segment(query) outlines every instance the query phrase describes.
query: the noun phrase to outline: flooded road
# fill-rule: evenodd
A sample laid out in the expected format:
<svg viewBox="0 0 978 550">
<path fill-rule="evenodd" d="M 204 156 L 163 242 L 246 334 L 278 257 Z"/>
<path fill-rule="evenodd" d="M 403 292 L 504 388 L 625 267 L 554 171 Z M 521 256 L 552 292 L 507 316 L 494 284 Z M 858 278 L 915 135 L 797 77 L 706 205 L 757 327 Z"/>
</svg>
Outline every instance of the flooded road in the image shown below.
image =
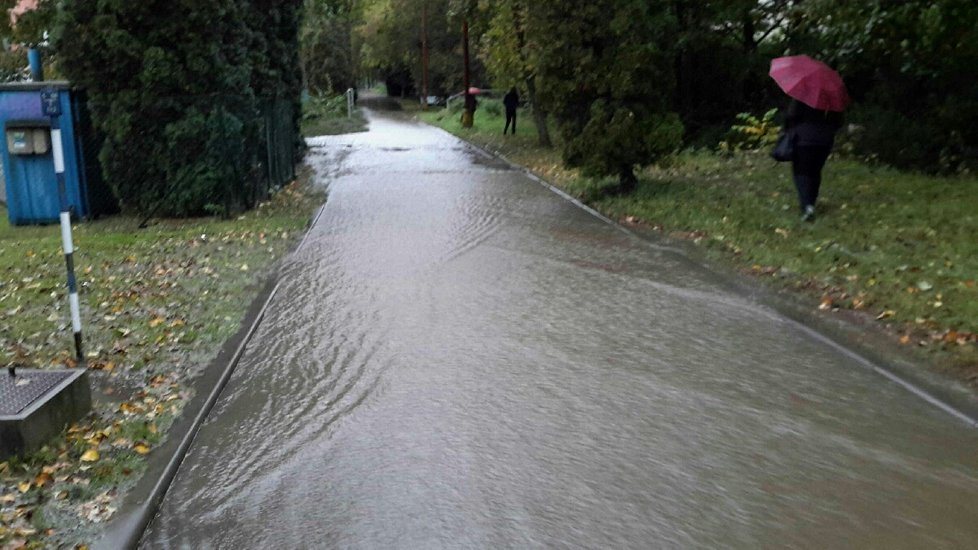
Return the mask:
<svg viewBox="0 0 978 550">
<path fill-rule="evenodd" d="M 727 289 L 723 282 L 671 249 L 631 237 L 501 163 L 485 158 L 453 137 L 396 115 L 373 114 L 370 133 L 314 139 L 309 159 L 331 191 L 324 213 L 284 269 L 284 282 L 218 405 L 209 416 L 142 544 L 146 548 L 499 548 L 799 547 L 973 548 L 978 540 L 978 431 L 937 409 L 770 311 Z"/>
</svg>

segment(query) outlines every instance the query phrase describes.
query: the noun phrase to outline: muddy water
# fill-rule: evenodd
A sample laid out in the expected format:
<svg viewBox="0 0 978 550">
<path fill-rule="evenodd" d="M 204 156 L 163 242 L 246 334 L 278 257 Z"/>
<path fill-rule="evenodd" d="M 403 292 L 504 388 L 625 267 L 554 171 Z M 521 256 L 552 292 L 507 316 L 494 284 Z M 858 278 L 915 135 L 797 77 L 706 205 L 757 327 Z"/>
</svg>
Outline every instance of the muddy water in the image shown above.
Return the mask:
<svg viewBox="0 0 978 550">
<path fill-rule="evenodd" d="M 447 134 L 392 116 L 373 115 L 371 133 L 312 140 L 311 160 L 331 189 L 326 211 L 286 268 L 284 284 L 228 388 L 203 429 L 142 544 L 147 548 L 848 547 L 913 548 L 968 548 L 978 542 L 978 433 L 772 313 L 737 294 L 669 248 L 633 239 L 502 164 L 487 160 Z"/>
</svg>

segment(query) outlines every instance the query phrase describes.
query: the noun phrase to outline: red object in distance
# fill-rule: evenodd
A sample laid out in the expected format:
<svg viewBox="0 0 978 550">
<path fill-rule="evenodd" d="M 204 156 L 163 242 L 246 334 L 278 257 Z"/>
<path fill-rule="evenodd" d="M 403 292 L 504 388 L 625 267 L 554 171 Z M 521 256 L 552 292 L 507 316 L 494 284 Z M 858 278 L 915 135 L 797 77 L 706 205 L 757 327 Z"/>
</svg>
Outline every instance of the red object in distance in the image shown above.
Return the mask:
<svg viewBox="0 0 978 550">
<path fill-rule="evenodd" d="M 815 109 L 828 111 L 843 112 L 850 102 L 850 97 L 841 76 L 827 65 L 806 55 L 800 55 L 777 58 L 772 60 L 769 74 L 787 95 Z"/>
</svg>

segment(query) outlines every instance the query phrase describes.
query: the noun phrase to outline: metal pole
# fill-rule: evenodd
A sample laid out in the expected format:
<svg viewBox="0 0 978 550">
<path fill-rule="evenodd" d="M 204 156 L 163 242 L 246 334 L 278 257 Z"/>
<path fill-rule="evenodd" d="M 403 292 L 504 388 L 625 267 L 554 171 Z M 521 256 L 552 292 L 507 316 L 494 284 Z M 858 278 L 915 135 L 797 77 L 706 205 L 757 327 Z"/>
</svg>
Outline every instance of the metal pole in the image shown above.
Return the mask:
<svg viewBox="0 0 978 550">
<path fill-rule="evenodd" d="M 422 72 L 422 110 L 427 110 L 429 91 L 428 86 L 429 54 L 427 30 L 427 3 L 425 0 L 422 4 Z"/>
<path fill-rule="evenodd" d="M 348 118 L 352 118 L 353 114 L 354 93 L 352 88 L 348 88 L 346 95 L 348 111 Z"/>
<path fill-rule="evenodd" d="M 467 19 L 463 21 L 463 42 L 464 64 L 464 98 L 465 102 L 464 106 L 463 127 L 467 128 L 471 128 L 473 124 L 474 111 L 470 109 L 471 102 L 470 85 L 469 36 L 469 27 Z"/>
<path fill-rule="evenodd" d="M 82 343 L 82 329 L 76 276 L 74 272 L 73 247 L 70 212 L 70 208 L 67 196 L 63 147 L 59 116 L 51 116 L 51 135 L 52 147 L 60 204 L 60 222 L 62 237 L 62 242 L 67 272 L 67 286 L 69 294 L 69 302 L 76 355 L 79 365 L 85 364 Z"/>
</svg>

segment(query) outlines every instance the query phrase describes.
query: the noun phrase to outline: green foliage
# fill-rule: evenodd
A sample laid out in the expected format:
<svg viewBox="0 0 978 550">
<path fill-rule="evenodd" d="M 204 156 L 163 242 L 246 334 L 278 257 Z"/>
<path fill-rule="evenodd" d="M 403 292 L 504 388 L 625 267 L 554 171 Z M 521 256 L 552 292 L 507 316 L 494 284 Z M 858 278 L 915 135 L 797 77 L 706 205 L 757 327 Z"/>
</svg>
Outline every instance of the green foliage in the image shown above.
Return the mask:
<svg viewBox="0 0 978 550">
<path fill-rule="evenodd" d="M 471 5 L 457 0 L 363 0 L 364 8 L 362 20 L 356 29 L 356 39 L 362 43 L 362 66 L 369 71 L 379 71 L 387 75 L 402 75 L 410 77 L 403 84 L 420 94 L 422 81 L 422 49 L 421 30 L 423 15 L 426 22 L 429 56 L 428 78 L 430 94 L 445 96 L 461 91 L 463 86 L 461 21 L 453 15 L 463 11 L 471 12 Z M 483 67 L 473 52 L 482 32 L 480 20 L 474 19 L 470 21 L 470 41 L 472 49 L 472 84 L 478 86 L 485 80 Z"/>
<path fill-rule="evenodd" d="M 857 152 L 898 167 L 929 170 L 952 170 L 978 167 L 978 80 L 973 77 L 978 62 L 978 4 L 970 0 L 908 0 L 902 3 L 883 0 L 848 2 L 841 0 L 814 0 L 805 4 L 791 44 L 797 48 L 806 48 L 829 61 L 841 71 L 857 104 L 849 119 L 866 130 L 853 142 Z"/>
<path fill-rule="evenodd" d="M 303 134 L 308 137 L 331 135 L 359 132 L 366 130 L 366 121 L 359 109 L 355 109 L 352 117 L 348 117 L 346 94 L 338 95 L 317 95 L 309 97 L 303 104 L 302 126 Z"/>
<path fill-rule="evenodd" d="M 262 177 L 259 162 L 265 158 L 259 98 L 289 98 L 297 105 L 301 82 L 294 72 L 297 55 L 299 1 L 243 0 L 209 0 L 194 2 L 193 9 L 174 10 L 171 3 L 155 0 L 142 2 L 65 0 L 54 31 L 54 45 L 68 78 L 88 91 L 93 120 L 106 137 L 99 155 L 105 175 L 124 208 L 135 212 L 175 216 L 206 214 L 216 203 L 224 215 L 253 206 Z M 293 133 L 298 137 L 298 111 L 293 109 Z"/>
<path fill-rule="evenodd" d="M 677 116 L 669 111 L 673 79 L 669 45 L 674 22 L 663 2 L 563 0 L 536 4 L 530 13 L 537 31 L 536 41 L 539 61 L 540 99 L 555 118 L 562 138 L 563 158 L 568 165 L 582 168 L 586 175 L 617 175 L 625 189 L 633 183 L 635 166 L 652 164 L 677 148 L 681 140 L 682 126 Z"/>
<path fill-rule="evenodd" d="M 22 80 L 26 78 L 28 73 L 28 63 L 26 51 L 22 50 L 14 51 L 0 51 L 0 82 L 13 82 Z"/>
<path fill-rule="evenodd" d="M 38 0 L 35 9 L 23 13 L 17 16 L 15 23 L 13 18 L 0 17 L 0 37 L 6 38 L 12 43 L 32 47 L 40 45 L 45 41 L 45 32 L 50 29 L 57 12 L 58 0 Z M 6 14 L 17 5 L 18 0 L 0 0 L 0 13 Z"/>
<path fill-rule="evenodd" d="M 732 125 L 724 140 L 719 143 L 719 151 L 726 153 L 737 151 L 743 151 L 764 149 L 772 147 L 776 143 L 781 127 L 774 122 L 778 109 L 771 109 L 759 117 L 749 113 L 740 113 L 736 115 L 736 124 Z"/>
<path fill-rule="evenodd" d="M 481 99 L 478 108 L 484 110 L 489 115 L 495 117 L 502 116 L 505 110 L 501 100 L 493 99 Z"/>
<path fill-rule="evenodd" d="M 327 95 L 318 95 L 310 97 L 305 104 L 303 115 L 303 120 L 313 120 L 321 118 L 328 118 L 342 116 L 346 116 L 347 112 L 347 100 L 344 94 L 331 96 Z"/>
<path fill-rule="evenodd" d="M 300 50 L 302 67 L 308 89 L 316 93 L 340 93 L 355 85 L 359 59 L 359 37 L 353 33 L 353 27 L 359 22 L 362 15 L 361 3 L 354 0 L 304 0 L 304 14 L 300 31 Z"/>
</svg>

